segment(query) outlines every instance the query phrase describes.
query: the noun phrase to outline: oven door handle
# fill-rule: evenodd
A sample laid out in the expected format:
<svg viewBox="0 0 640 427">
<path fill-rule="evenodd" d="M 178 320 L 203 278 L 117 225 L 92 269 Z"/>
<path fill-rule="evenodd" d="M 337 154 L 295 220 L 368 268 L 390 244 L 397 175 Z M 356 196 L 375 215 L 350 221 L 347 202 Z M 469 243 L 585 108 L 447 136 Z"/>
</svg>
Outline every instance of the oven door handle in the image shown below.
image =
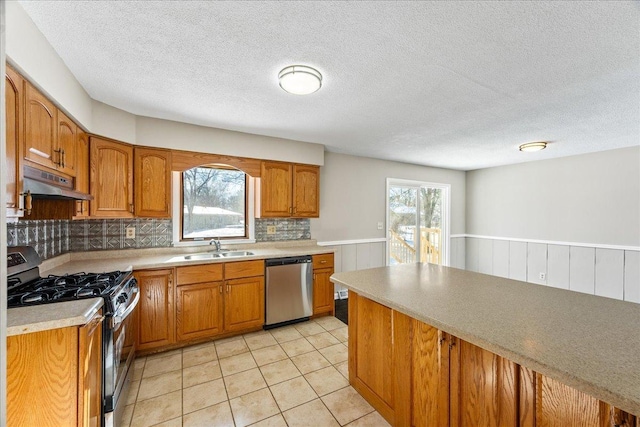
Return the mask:
<svg viewBox="0 0 640 427">
<path fill-rule="evenodd" d="M 112 322 L 113 329 L 115 329 L 128 317 L 138 304 L 140 298 L 140 294 L 139 289 L 135 289 L 135 297 L 133 301 L 122 314 L 118 315 L 114 315 Z"/>
</svg>

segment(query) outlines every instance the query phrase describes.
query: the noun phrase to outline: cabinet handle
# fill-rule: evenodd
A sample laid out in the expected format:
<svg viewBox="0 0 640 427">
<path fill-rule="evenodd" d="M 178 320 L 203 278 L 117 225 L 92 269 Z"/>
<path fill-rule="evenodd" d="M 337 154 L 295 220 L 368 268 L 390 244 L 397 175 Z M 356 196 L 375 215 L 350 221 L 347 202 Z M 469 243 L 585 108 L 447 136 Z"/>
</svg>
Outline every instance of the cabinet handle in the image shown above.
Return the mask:
<svg viewBox="0 0 640 427">
<path fill-rule="evenodd" d="M 134 205 L 132 204 L 130 204 L 130 213 L 134 214 L 132 213 L 134 213 Z"/>
<path fill-rule="evenodd" d="M 326 260 L 322 260 L 321 259 L 320 264 L 325 264 L 328 262 Z"/>
<path fill-rule="evenodd" d="M 32 196 L 30 190 L 29 190 L 25 193 L 21 193 L 22 196 L 24 196 L 24 208 L 20 210 L 25 212 L 26 216 L 31 214 L 32 206 Z"/>
<path fill-rule="evenodd" d="M 293 212 L 293 208 L 291 207 L 289 207 L 289 214 L 292 214 Z"/>
<path fill-rule="evenodd" d="M 173 275 L 172 273 L 169 275 L 168 284 L 171 285 L 173 284 Z"/>
<path fill-rule="evenodd" d="M 227 293 L 230 294 L 230 286 L 227 282 L 226 288 L 227 286 Z"/>
<path fill-rule="evenodd" d="M 62 149 L 61 152 L 61 158 L 62 168 L 65 168 L 66 166 L 66 154 L 64 149 Z"/>
<path fill-rule="evenodd" d="M 62 149 L 57 149 L 52 151 L 55 151 L 53 152 L 58 154 L 57 159 L 58 157 L 58 161 L 56 163 L 54 160 L 54 164 L 58 166 L 62 166 Z"/>
<path fill-rule="evenodd" d="M 449 346 L 450 351 L 456 344 L 456 337 L 452 336 L 451 335 Z"/>
<path fill-rule="evenodd" d="M 293 214 L 296 214 L 297 212 L 297 207 L 293 207 Z"/>
<path fill-rule="evenodd" d="M 223 294 L 223 285 L 219 285 L 219 293 L 222 294 Z"/>
</svg>

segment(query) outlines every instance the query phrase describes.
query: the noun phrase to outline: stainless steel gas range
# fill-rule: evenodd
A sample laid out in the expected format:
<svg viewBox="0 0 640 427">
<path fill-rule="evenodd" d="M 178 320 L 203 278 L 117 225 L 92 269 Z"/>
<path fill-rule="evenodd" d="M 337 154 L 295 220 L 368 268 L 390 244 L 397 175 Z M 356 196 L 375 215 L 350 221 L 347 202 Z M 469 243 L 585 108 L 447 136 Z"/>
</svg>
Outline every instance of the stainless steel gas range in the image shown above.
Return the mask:
<svg viewBox="0 0 640 427">
<path fill-rule="evenodd" d="M 80 273 L 61 276 L 40 277 L 39 268 L 41 259 L 32 247 L 7 247 L 8 287 L 8 308 L 41 304 L 56 303 L 86 298 L 102 297 L 104 301 L 103 341 L 102 345 L 103 375 L 103 427 L 118 426 L 127 398 L 135 353 L 136 326 L 133 314 L 140 297 L 137 282 L 130 271 L 117 271 L 106 273 Z"/>
</svg>

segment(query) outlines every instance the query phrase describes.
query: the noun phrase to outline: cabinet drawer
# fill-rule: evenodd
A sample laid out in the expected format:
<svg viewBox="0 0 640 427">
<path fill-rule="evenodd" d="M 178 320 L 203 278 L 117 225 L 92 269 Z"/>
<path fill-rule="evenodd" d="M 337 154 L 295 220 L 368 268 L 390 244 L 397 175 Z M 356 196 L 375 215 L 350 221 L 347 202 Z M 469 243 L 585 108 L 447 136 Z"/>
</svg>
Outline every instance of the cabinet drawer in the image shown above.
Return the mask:
<svg viewBox="0 0 640 427">
<path fill-rule="evenodd" d="M 177 286 L 189 284 L 219 281 L 223 280 L 223 264 L 206 264 L 197 266 L 179 267 L 176 268 L 177 274 Z"/>
<path fill-rule="evenodd" d="M 264 260 L 256 260 L 254 261 L 248 261 L 225 263 L 225 279 L 243 278 L 244 277 L 260 276 L 264 275 Z"/>
<path fill-rule="evenodd" d="M 313 269 L 328 268 L 334 268 L 334 253 L 330 253 L 326 254 L 314 255 L 312 256 L 313 264 Z"/>
</svg>

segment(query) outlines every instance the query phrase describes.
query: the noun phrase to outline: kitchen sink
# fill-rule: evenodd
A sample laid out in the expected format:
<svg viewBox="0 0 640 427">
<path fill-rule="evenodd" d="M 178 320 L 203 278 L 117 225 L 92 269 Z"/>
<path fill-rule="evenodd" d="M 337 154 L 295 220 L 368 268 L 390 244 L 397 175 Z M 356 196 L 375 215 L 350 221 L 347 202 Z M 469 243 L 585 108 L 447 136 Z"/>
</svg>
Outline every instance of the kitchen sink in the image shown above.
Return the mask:
<svg viewBox="0 0 640 427">
<path fill-rule="evenodd" d="M 253 252 L 245 251 L 230 251 L 228 252 L 222 252 L 218 254 L 219 256 L 227 258 L 228 257 L 237 257 L 250 256 L 255 254 Z"/>
<path fill-rule="evenodd" d="M 255 254 L 253 252 L 245 251 L 227 251 L 223 252 L 212 252 L 198 253 L 180 256 L 171 258 L 166 262 L 173 262 L 206 260 L 224 258 L 228 258 L 250 256 Z"/>
</svg>

